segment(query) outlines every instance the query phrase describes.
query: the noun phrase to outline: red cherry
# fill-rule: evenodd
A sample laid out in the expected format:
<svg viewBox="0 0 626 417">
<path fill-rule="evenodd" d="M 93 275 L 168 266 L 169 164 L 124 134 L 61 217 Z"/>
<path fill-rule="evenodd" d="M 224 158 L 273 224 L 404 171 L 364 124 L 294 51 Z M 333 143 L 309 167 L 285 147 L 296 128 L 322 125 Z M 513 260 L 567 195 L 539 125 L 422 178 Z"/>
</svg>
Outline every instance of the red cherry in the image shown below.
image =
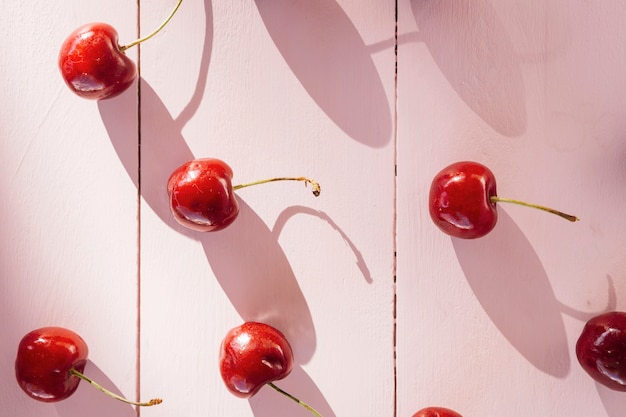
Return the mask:
<svg viewBox="0 0 626 417">
<path fill-rule="evenodd" d="M 204 158 L 189 161 L 174 170 L 168 180 L 167 188 L 171 212 L 178 223 L 192 230 L 205 232 L 222 230 L 234 222 L 239 213 L 239 205 L 234 191 L 241 188 L 268 182 L 286 180 L 292 180 L 303 181 L 312 185 L 314 195 L 320 195 L 320 185 L 307 178 L 300 177 L 296 178 L 274 178 L 236 186 L 232 186 L 233 171 L 225 162 L 214 158 Z"/>
<path fill-rule="evenodd" d="M 577 217 L 546 207 L 515 200 L 498 197 L 496 193 L 496 182 L 494 174 L 485 166 L 479 163 L 470 161 L 463 161 L 449 165 L 438 173 L 432 181 L 429 196 L 429 210 L 432 220 L 444 233 L 458 238 L 471 239 L 483 237 L 494 228 L 497 222 L 496 202 L 509 202 L 550 212 L 573 222 L 579 220 Z"/>
<path fill-rule="evenodd" d="M 68 329 L 60 327 L 43 327 L 27 333 L 20 341 L 15 362 L 15 374 L 18 384 L 26 394 L 37 400 L 45 402 L 55 402 L 63 400 L 72 395 L 76 390 L 80 381 L 84 380 L 106 394 L 118 400 L 131 404 L 141 406 L 151 406 L 161 403 L 161 399 L 153 399 L 146 403 L 133 402 L 113 393 L 90 379 L 83 374 L 88 354 L 88 347 L 85 341 L 76 333 Z"/>
<path fill-rule="evenodd" d="M 88 348 L 84 340 L 77 334 L 70 330 L 58 327 L 46 327 L 32 331 L 24 336 L 19 344 L 15 366 L 16 377 L 19 385 L 26 394 L 39 401 L 52 402 L 63 400 L 73 394 L 78 386 L 80 379 L 71 373 L 72 368 L 82 373 L 87 362 Z"/>
<path fill-rule="evenodd" d="M 442 407 L 429 407 L 422 409 L 415 413 L 412 417 L 462 417 L 460 414 L 450 409 Z"/>
<path fill-rule="evenodd" d="M 151 34 L 121 47 L 118 43 L 118 33 L 113 27 L 105 23 L 93 23 L 84 25 L 76 29 L 66 38 L 61 47 L 58 58 L 58 64 L 62 77 L 70 89 L 79 96 L 88 99 L 100 100 L 116 97 L 130 87 L 137 75 L 137 69 L 135 63 L 123 53 L 127 49 L 149 39 L 158 33 L 171 19 L 183 1 L 179 0 L 176 6 L 165 21 Z"/>
<path fill-rule="evenodd" d="M 221 345 L 220 352 L 220 370 L 222 378 L 230 392 L 239 397 L 245 398 L 253 396 L 267 383 L 285 378 L 292 371 L 294 358 L 291 346 L 283 334 L 275 328 L 263 323 L 247 322 L 230 330 L 226 335 Z"/>
<path fill-rule="evenodd" d="M 137 75 L 137 69 L 135 63 L 127 57 L 118 43 L 118 32 L 111 26 L 104 23 L 92 23 L 80 27 L 72 32 L 63 43 L 59 54 L 58 63 L 63 79 L 72 91 L 83 98 L 99 100 L 115 97 L 127 89 L 133 82 Z"/>
<path fill-rule="evenodd" d="M 169 177 L 167 188 L 170 201 L 170 208 L 175 219 L 182 225 L 195 231 L 218 231 L 230 225 L 237 218 L 239 211 L 239 205 L 233 190 L 232 183 L 233 171 L 227 164 L 217 159 L 207 158 L 189 161 L 176 169 Z"/>
<path fill-rule="evenodd" d="M 626 392 L 626 312 L 613 311 L 596 316 L 586 323 L 576 344 L 576 354 L 581 367 L 596 381 L 613 390 Z"/>
<path fill-rule="evenodd" d="M 276 386 L 273 382 L 287 377 L 292 371 L 294 359 L 292 348 L 283 333 L 269 325 L 257 322 L 247 322 L 228 331 L 221 344 L 219 362 L 221 376 L 228 390 L 233 394 L 242 398 L 248 398 L 256 394 L 264 385 L 268 385 L 277 391 L 298 403 L 315 415 L 321 417 L 319 413 L 307 404 Z"/>
</svg>

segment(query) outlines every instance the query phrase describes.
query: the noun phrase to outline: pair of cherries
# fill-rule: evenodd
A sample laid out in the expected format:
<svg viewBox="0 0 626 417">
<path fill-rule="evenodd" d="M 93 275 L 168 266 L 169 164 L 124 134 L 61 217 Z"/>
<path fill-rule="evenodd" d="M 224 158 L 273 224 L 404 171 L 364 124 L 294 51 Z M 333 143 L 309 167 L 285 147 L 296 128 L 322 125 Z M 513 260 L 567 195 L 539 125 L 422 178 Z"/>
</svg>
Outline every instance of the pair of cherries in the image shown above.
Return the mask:
<svg viewBox="0 0 626 417">
<path fill-rule="evenodd" d="M 131 401 L 114 393 L 83 374 L 87 362 L 88 354 L 88 346 L 82 337 L 71 330 L 60 327 L 45 327 L 31 331 L 25 335 L 19 343 L 15 363 L 15 374 L 18 384 L 26 394 L 37 400 L 45 402 L 56 402 L 66 399 L 76 391 L 81 379 L 115 399 L 137 406 L 151 406 L 159 404 L 163 401 L 158 398 L 145 402 Z M 322 417 L 315 409 L 275 385 L 274 381 L 280 380 L 288 376 L 293 369 L 294 357 L 291 346 L 283 333 L 268 324 L 256 322 L 247 322 L 228 331 L 221 344 L 219 358 L 221 376 L 228 390 L 238 397 L 247 398 L 256 394 L 263 386 L 267 385 L 301 405 L 317 417 Z"/>
<path fill-rule="evenodd" d="M 58 58 L 58 64 L 62 77 L 69 88 L 80 97 L 97 100 L 109 99 L 117 96 L 129 88 L 137 77 L 137 68 L 135 63 L 125 55 L 126 50 L 153 37 L 165 27 L 175 14 L 182 2 L 178 0 L 177 4 L 165 21 L 154 31 L 148 35 L 123 46 L 118 45 L 118 32 L 110 25 L 103 23 L 93 23 L 81 26 L 70 34 L 63 43 Z M 205 158 L 190 161 L 177 169 L 172 173 L 167 186 L 172 214 L 176 220 L 184 226 L 197 231 L 218 231 L 230 225 L 239 214 L 239 206 L 232 191 L 251 185 L 280 180 L 296 180 L 311 184 L 315 196 L 319 195 L 320 187 L 316 182 L 306 178 L 274 178 L 233 187 L 231 182 L 233 174 L 232 170 L 225 162 L 215 159 Z"/>
<path fill-rule="evenodd" d="M 469 160 L 452 164 L 440 171 L 432 181 L 429 197 L 429 212 L 434 223 L 445 233 L 455 237 L 467 239 L 479 238 L 486 235 L 495 227 L 497 220 L 496 202 L 511 202 L 550 212 L 573 222 L 578 221 L 577 217 L 546 207 L 498 197 L 496 191 L 495 175 L 484 165 Z M 576 345 L 576 354 L 581 367 L 596 381 L 616 391 L 626 391 L 626 312 L 612 311 L 592 318 L 585 325 Z"/>
</svg>

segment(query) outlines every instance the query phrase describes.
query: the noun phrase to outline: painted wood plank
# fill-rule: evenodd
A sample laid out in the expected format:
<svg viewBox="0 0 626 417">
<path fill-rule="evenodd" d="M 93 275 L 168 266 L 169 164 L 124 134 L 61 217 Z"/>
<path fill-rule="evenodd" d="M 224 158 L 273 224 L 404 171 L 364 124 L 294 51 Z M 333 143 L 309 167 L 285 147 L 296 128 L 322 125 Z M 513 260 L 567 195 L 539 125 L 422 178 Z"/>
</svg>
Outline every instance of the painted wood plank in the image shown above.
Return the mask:
<svg viewBox="0 0 626 417">
<path fill-rule="evenodd" d="M 452 407 L 464 415 L 589 415 L 614 417 L 622 414 L 625 398 L 594 383 L 578 365 L 573 348 L 586 318 L 605 309 L 624 308 L 623 274 L 624 218 L 620 215 L 625 196 L 620 187 L 624 179 L 621 110 L 625 109 L 622 91 L 625 87 L 622 19 L 626 10 L 620 2 L 562 2 L 416 1 L 399 1 L 398 164 L 398 416 L 407 416 L 428 404 Z M 442 235 L 429 218 L 427 200 L 431 178 L 449 162 L 475 159 L 490 166 L 497 176 L 499 194 L 571 211 L 583 219 L 576 225 L 530 209 L 499 205 L 500 221 L 492 233 L 479 241 L 464 241 Z"/>
<path fill-rule="evenodd" d="M 83 336 L 90 349 L 90 362 L 84 372 L 104 385 L 133 399 L 136 394 L 138 269 L 137 264 L 137 191 L 131 178 L 137 176 L 137 102 L 136 85 L 123 96 L 103 105 L 77 98 L 65 85 L 57 69 L 57 54 L 64 39 L 76 27 L 92 21 L 104 21 L 115 25 L 123 39 L 130 40 L 136 36 L 137 9 L 135 1 L 120 0 L 111 2 L 4 2 L 0 21 L 0 36 L 4 41 L 0 83 L 2 124 L 0 131 L 3 202 L 0 217 L 2 232 L 0 307 L 4 340 L 0 345 L 0 407 L 2 415 L 50 417 L 136 415 L 132 408 L 109 398 L 83 383 L 72 397 L 60 403 L 46 404 L 34 401 L 21 392 L 14 378 L 14 362 L 19 341 L 29 330 L 48 325 L 68 327 Z M 123 149 L 131 163 L 127 172 L 115 150 Z M 120 107 L 128 113 L 119 114 Z"/>
<path fill-rule="evenodd" d="M 395 6 L 393 2 L 331 1 L 262 1 L 237 3 L 210 0 L 185 3 L 165 33 L 142 49 L 142 66 L 141 345 L 141 393 L 167 392 L 166 402 L 149 412 L 155 416 L 176 414 L 201 415 L 309 415 L 307 411 L 267 388 L 248 401 L 233 397 L 224 387 L 218 372 L 218 347 L 225 333 L 245 320 L 261 320 L 280 328 L 292 342 L 296 358 L 294 371 L 281 386 L 320 410 L 323 415 L 393 415 L 393 343 L 394 49 Z M 191 158 L 211 156 L 226 160 L 234 170 L 236 183 L 277 176 L 309 176 L 322 183 L 322 195 L 317 199 L 298 183 L 275 183 L 238 191 L 242 212 L 232 227 L 211 235 L 185 231 L 171 219 L 164 186 L 171 171 Z M 142 28 L 153 26 L 168 10 L 169 4 L 142 1 Z"/>
</svg>

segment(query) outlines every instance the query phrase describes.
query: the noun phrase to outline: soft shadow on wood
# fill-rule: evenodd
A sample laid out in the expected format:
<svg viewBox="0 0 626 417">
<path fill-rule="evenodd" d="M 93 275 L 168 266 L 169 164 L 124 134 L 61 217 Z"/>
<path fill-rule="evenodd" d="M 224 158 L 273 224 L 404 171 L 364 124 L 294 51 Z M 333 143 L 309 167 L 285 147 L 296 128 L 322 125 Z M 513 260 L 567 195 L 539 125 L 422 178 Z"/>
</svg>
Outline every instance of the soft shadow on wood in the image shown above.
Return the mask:
<svg viewBox="0 0 626 417">
<path fill-rule="evenodd" d="M 279 381 L 274 381 L 277 386 L 314 408 L 324 417 L 335 417 L 335 414 L 326 400 L 313 381 L 305 371 L 300 366 L 295 366 L 291 374 L 284 379 Z M 261 389 L 255 396 L 249 399 L 249 402 L 255 417 L 275 417 L 281 415 L 293 417 L 312 417 L 311 413 L 300 405 L 277 392 L 270 387 L 266 386 Z"/>
<path fill-rule="evenodd" d="M 349 17 L 335 0 L 254 0 L 268 32 L 284 59 L 309 95 L 334 123 L 353 139 L 371 147 L 381 148 L 390 142 L 392 135 L 392 110 L 380 76 L 367 46 Z M 386 76 L 393 82 L 393 68 Z M 391 32 L 394 22 L 390 20 L 389 25 Z"/>
<path fill-rule="evenodd" d="M 179 225 L 173 218 L 170 212 L 166 189 L 167 180 L 174 168 L 195 157 L 186 143 L 178 126 L 156 93 L 145 80 L 141 80 L 143 119 L 141 163 L 141 195 L 150 208 L 167 225 L 178 232 L 201 243 L 209 263 L 226 294 L 244 320 L 263 320 L 280 328 L 291 340 L 298 341 L 294 347 L 301 363 L 306 362 L 312 355 L 315 348 L 315 335 L 312 319 L 306 302 L 284 252 L 278 243 L 277 238 L 252 209 L 240 197 L 240 214 L 236 221 L 227 229 L 214 233 L 203 233 L 191 231 Z M 119 128 L 120 120 L 124 113 L 123 101 L 114 105 L 100 104 L 100 110 L 111 140 L 131 178 L 135 177 L 137 162 L 135 153 L 126 150 L 127 132 Z"/>
<path fill-rule="evenodd" d="M 290 218 L 298 214 L 307 214 L 318 218 L 324 221 L 334 230 L 335 230 L 348 246 L 355 256 L 356 264 L 367 283 L 372 283 L 373 281 L 370 271 L 361 253 L 348 236 L 325 212 L 308 207 L 302 206 L 293 206 L 284 210 L 278 217 L 272 230 L 278 240 L 280 233 Z"/>
<path fill-rule="evenodd" d="M 519 58 L 506 30 L 495 13 L 492 6 L 488 0 L 411 0 L 411 5 L 415 20 L 418 26 L 420 40 L 426 45 L 433 59 L 451 86 L 472 111 L 497 132 L 508 137 L 515 137 L 525 133 L 527 126 L 527 118 L 525 88 Z"/>
<path fill-rule="evenodd" d="M 561 304 L 556 298 L 547 275 L 536 253 L 524 234 L 505 211 L 499 208 L 498 224 L 491 233 L 482 238 L 471 240 L 452 238 L 452 242 L 461 266 L 468 282 L 481 305 L 491 320 L 513 347 L 536 368 L 555 377 L 563 378 L 569 373 L 571 362 L 567 337 L 561 309 Z"/>
<path fill-rule="evenodd" d="M 608 389 L 608 388 L 598 383 L 595 383 L 598 394 L 607 413 L 607 417 L 624 417 L 624 410 L 626 406 L 626 397 L 624 396 L 624 392 L 620 392 Z"/>
<path fill-rule="evenodd" d="M 110 397 L 92 386 L 85 381 L 81 381 L 75 393 L 68 398 L 55 404 L 59 417 L 82 417 L 86 416 L 95 417 L 136 417 L 135 408 L 131 405 L 122 402 Z M 85 375 L 116 394 L 129 399 L 134 400 L 133 393 L 122 393 L 106 375 L 103 371 L 96 366 L 92 361 L 88 361 L 85 370 Z"/>
</svg>

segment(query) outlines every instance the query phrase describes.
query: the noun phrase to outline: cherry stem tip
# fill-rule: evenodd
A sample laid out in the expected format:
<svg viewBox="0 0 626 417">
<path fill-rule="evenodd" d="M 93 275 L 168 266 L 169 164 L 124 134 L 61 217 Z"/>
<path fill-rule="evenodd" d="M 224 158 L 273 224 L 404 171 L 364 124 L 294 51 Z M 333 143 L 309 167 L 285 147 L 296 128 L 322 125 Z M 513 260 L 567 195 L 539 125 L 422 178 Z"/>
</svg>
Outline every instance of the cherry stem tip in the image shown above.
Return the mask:
<svg viewBox="0 0 626 417">
<path fill-rule="evenodd" d="M 281 394 L 289 398 L 297 403 L 309 411 L 314 415 L 317 417 L 322 417 L 322 415 L 316 410 L 312 407 L 306 403 L 300 400 L 294 396 L 278 387 L 273 383 L 272 382 L 268 383 L 268 385 Z"/>
<path fill-rule="evenodd" d="M 140 406 L 152 406 L 157 405 L 162 403 L 162 399 L 156 398 L 150 400 L 146 402 L 137 402 L 129 400 L 121 396 L 110 391 L 91 379 L 80 372 L 73 368 L 70 370 L 70 374 L 75 376 L 87 382 L 94 387 L 99 390 L 111 397 L 120 401 L 131 405 Z"/>
<path fill-rule="evenodd" d="M 562 212 L 551 208 L 522 201 L 518 200 L 505 198 L 496 196 L 491 196 L 489 200 L 493 203 L 502 202 L 507 203 L 511 203 L 533 208 L 541 210 L 554 214 L 571 222 L 576 222 L 580 220 L 577 216 L 572 215 L 568 214 Z"/>
</svg>

